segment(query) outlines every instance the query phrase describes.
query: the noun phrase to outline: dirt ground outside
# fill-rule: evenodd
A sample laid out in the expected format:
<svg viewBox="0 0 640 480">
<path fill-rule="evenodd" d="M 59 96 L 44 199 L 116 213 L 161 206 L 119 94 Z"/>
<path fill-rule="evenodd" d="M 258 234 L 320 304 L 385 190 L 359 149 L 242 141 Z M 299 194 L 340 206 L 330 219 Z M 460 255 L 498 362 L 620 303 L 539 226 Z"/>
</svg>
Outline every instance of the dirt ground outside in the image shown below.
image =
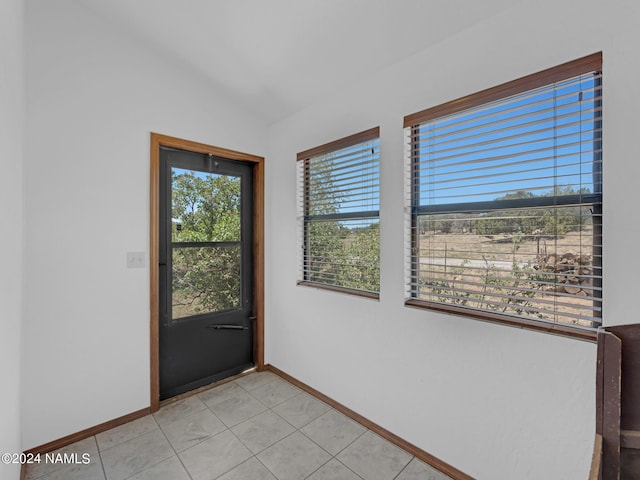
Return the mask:
<svg viewBox="0 0 640 480">
<path fill-rule="evenodd" d="M 428 233 L 419 235 L 420 261 L 418 280 L 419 298 L 483 309 L 529 318 L 591 327 L 598 323 L 600 296 L 596 278 L 594 288 L 594 244 L 593 231 L 590 227 L 578 232 L 570 232 L 555 237 L 540 235 L 480 235 L 473 233 Z"/>
</svg>

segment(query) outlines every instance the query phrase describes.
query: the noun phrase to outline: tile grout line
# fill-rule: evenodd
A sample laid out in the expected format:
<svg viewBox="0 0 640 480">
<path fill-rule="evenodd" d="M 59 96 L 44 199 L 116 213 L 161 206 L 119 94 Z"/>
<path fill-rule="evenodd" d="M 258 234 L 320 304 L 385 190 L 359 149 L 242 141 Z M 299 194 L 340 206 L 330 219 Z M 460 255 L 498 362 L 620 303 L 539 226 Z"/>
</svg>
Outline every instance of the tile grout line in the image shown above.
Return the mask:
<svg viewBox="0 0 640 480">
<path fill-rule="evenodd" d="M 121 480 L 128 480 L 137 475 L 160 464 L 161 463 L 171 458 L 171 456 L 170 456 L 148 466 L 139 471 L 135 472 L 132 474 L 128 476 Z M 158 428 L 165 439 L 176 456 L 178 455 L 175 451 L 175 450 L 160 427 Z M 152 431 L 150 432 L 146 432 L 149 433 L 154 432 Z M 138 438 L 140 437 L 135 437 Z"/>
<path fill-rule="evenodd" d="M 262 450 L 262 451 L 258 453 L 260 454 L 264 452 L 275 445 L 290 437 L 296 433 L 300 433 L 307 438 L 302 431 L 301 433 L 294 425 L 295 430 L 276 442 Z M 318 445 L 310 439 L 309 440 L 311 441 L 323 451 L 332 457 L 324 463 L 319 467 L 307 476 L 304 478 L 306 479 L 316 471 L 321 468 L 333 458 L 330 453 Z M 256 459 L 258 459 L 277 480 L 281 480 L 277 477 L 275 472 L 274 472 L 258 458 L 258 454 L 254 455 Z"/>
<path fill-rule="evenodd" d="M 193 480 L 193 477 L 182 460 L 178 454 L 176 454 L 176 456 L 182 467 L 189 478 L 191 480 Z"/>
<path fill-rule="evenodd" d="M 331 456 L 331 458 L 321 465 L 308 475 L 304 477 L 304 480 L 306 480 L 317 472 L 325 466 L 335 458 Z"/>
<path fill-rule="evenodd" d="M 257 457 L 262 453 L 279 442 L 298 432 L 332 457 L 324 464 L 319 467 L 320 468 L 333 459 L 333 455 L 315 442 L 301 431 L 302 428 L 328 412 L 326 412 L 308 422 L 300 427 L 297 427 L 291 423 L 277 412 L 273 409 L 278 406 L 305 393 L 304 391 L 296 387 L 298 391 L 296 394 L 291 397 L 287 398 L 272 406 L 267 405 L 249 391 L 240 386 L 255 399 L 268 409 L 255 415 L 229 428 L 232 434 L 251 452 L 253 457 L 261 463 L 274 477 L 276 475 Z M 266 412 L 270 412 L 283 421 L 293 429 L 293 431 L 281 438 L 275 441 L 258 452 L 254 453 L 235 433 L 232 429 Z M 256 387 L 250 390 L 256 390 L 270 383 L 276 383 L 272 381 L 260 386 Z M 283 380 L 284 383 L 291 385 L 289 381 Z M 333 410 L 333 408 L 327 405 L 330 409 L 329 411 Z M 324 403 L 319 400 L 319 402 Z"/>
<path fill-rule="evenodd" d="M 150 416 L 157 427 L 150 430 L 140 434 L 135 435 L 123 441 L 121 441 L 107 448 L 101 449 L 97 439 L 97 435 L 93 436 L 96 442 L 96 445 L 100 454 L 108 451 L 122 444 L 135 439 L 139 438 L 160 428 L 160 426 L 155 419 L 152 414 L 149 414 L 144 417 L 128 422 L 112 429 L 101 433 L 106 433 L 117 429 L 125 425 L 129 425 L 129 424 Z"/>
<path fill-rule="evenodd" d="M 193 480 L 193 478 L 180 458 L 179 454 L 172 443 L 167 436 L 166 433 L 160 424 L 159 424 L 156 419 L 156 423 L 158 423 L 160 431 L 161 431 L 165 439 L 170 446 L 173 451 L 176 458 L 180 463 L 187 474 L 191 480 Z M 165 459 L 154 465 L 157 465 L 169 459 Z M 194 414 L 198 412 L 193 412 L 192 415 Z M 187 418 L 191 415 L 187 415 L 186 419 Z M 168 424 L 172 423 L 174 422 L 170 422 Z M 154 419 L 155 421 L 155 416 Z M 150 468 L 152 467 L 147 467 Z M 140 473 L 142 472 L 137 472 Z"/>
<path fill-rule="evenodd" d="M 254 458 L 260 462 L 271 474 L 275 476 L 268 467 L 261 462 L 257 456 L 258 454 L 272 446 L 273 444 L 268 446 L 264 448 L 261 452 L 255 453 L 233 432 L 232 428 L 233 428 L 245 422 L 255 418 L 260 415 L 268 411 L 272 411 L 272 408 L 266 405 L 262 401 L 250 393 L 252 392 L 239 384 L 235 380 L 228 383 L 234 383 L 246 393 L 250 395 L 253 399 L 257 401 L 267 409 L 256 414 L 251 416 L 244 420 L 232 426 L 230 426 L 217 416 L 211 407 L 219 404 L 231 399 L 235 397 L 235 395 L 229 398 L 216 403 L 212 405 L 210 405 L 203 401 L 202 399 L 198 398 L 204 405 L 206 409 L 210 411 L 214 416 L 216 418 L 225 426 L 225 430 L 214 435 L 209 436 L 201 441 L 185 450 L 185 451 L 190 449 L 200 444 L 209 439 L 219 435 L 227 431 L 231 434 L 250 452 L 251 456 L 239 464 L 234 466 L 228 470 L 222 473 L 215 478 L 219 478 L 225 475 L 239 466 L 245 463 Z M 182 461 L 179 456 L 178 452 L 175 452 L 178 458 L 185 469 L 190 478 L 193 479 L 186 466 Z M 260 388 L 264 385 L 261 385 L 252 389 L 253 390 Z M 278 418 L 282 418 L 275 412 L 271 412 L 278 416 Z M 204 391 L 211 391 L 216 387 L 213 387 L 212 389 Z M 283 419 L 286 423 L 290 425 L 287 421 Z M 270 381 L 264 384 L 272 383 Z M 291 425 L 294 429 L 295 429 L 295 426 Z M 198 397 L 199 393 L 195 396 Z M 188 418 L 190 415 L 184 418 Z M 277 440 L 279 441 L 283 439 Z"/>
<path fill-rule="evenodd" d="M 260 458 L 259 459 L 257 455 L 254 455 L 254 458 L 277 480 L 280 480 L 276 477 L 275 473 L 270 470 L 267 465 L 264 464 Z"/>
<path fill-rule="evenodd" d="M 354 443 L 361 437 L 369 431 L 369 429 L 365 429 L 365 431 L 360 434 L 353 440 L 340 450 L 335 455 L 325 449 L 317 443 L 310 437 L 303 432 L 302 429 L 307 426 L 311 423 L 324 415 L 333 411 L 339 413 L 335 408 L 331 407 L 331 409 L 298 429 L 298 433 L 299 432 L 311 441 L 320 448 L 331 456 L 329 460 L 319 467 L 313 472 L 308 475 L 305 479 L 307 479 L 334 459 L 336 461 L 350 471 L 360 479 L 362 479 L 362 477 L 341 461 L 336 457 L 341 453 L 348 448 Z"/>
<path fill-rule="evenodd" d="M 412 456 L 409 461 L 398 473 L 394 478 L 393 480 L 397 480 L 408 467 L 415 458 L 415 456 Z"/>
<path fill-rule="evenodd" d="M 92 436 L 94 443 L 95 441 L 97 452 L 98 450 L 98 457 L 103 474 L 105 480 L 109 480 L 108 479 L 106 471 L 102 457 L 102 453 L 98 445 L 97 438 L 96 434 Z"/>
<path fill-rule="evenodd" d="M 324 415 L 332 411 L 344 416 L 350 421 L 354 421 L 331 406 L 331 409 L 298 429 L 299 432 L 331 456 L 331 459 L 326 462 L 321 466 L 305 478 L 307 479 L 312 475 L 319 470 L 333 459 L 334 459 L 348 470 L 355 474 L 358 478 L 363 479 L 358 473 L 354 471 L 347 465 L 342 462 L 338 457 L 339 455 L 353 445 L 359 439 L 368 433 L 375 435 L 383 441 L 388 442 L 387 440 L 383 438 L 375 432 L 365 427 L 364 431 L 358 435 L 350 442 L 334 455 L 315 442 L 312 438 L 305 434 L 306 433 L 300 430 Z M 411 454 L 408 461 L 396 475 L 391 480 L 396 480 L 401 474 L 416 457 Z M 396 446 L 396 447 L 403 451 L 404 450 Z"/>
<path fill-rule="evenodd" d="M 203 403 L 204 407 L 203 409 L 196 411 L 184 417 L 168 422 L 166 426 L 176 423 L 189 418 L 203 412 L 208 410 L 225 428 L 225 430 L 208 436 L 204 438 L 185 449 L 180 452 L 177 451 L 173 444 L 169 439 L 167 435 L 162 426 L 159 427 L 181 463 L 180 454 L 222 433 L 226 430 L 231 430 L 214 412 L 209 409 L 205 403 L 200 400 Z M 189 474 L 190 478 L 192 476 Z M 186 465 L 185 468 L 186 471 Z"/>
<path fill-rule="evenodd" d="M 250 452 L 251 456 L 239 464 L 232 467 L 228 470 L 222 473 L 215 478 L 218 479 L 235 469 L 253 459 L 257 460 L 272 476 L 278 480 L 274 473 L 258 458 L 258 455 L 285 438 L 296 432 L 295 427 L 281 417 L 262 401 L 253 395 L 251 391 L 273 382 L 279 377 L 277 377 L 272 380 L 267 382 L 263 385 L 260 385 L 249 390 L 236 381 L 230 382 L 235 384 L 266 408 L 266 410 L 260 412 L 232 426 L 227 425 L 223 420 L 218 417 L 208 404 L 201 400 L 206 407 L 210 410 L 212 414 L 218 418 L 231 434 Z M 239 438 L 232 429 L 233 428 L 259 416 L 267 411 L 271 412 L 283 420 L 294 428 L 294 431 L 281 439 L 266 447 L 259 452 L 255 453 L 250 449 L 248 445 Z M 216 405 L 235 397 L 229 397 L 229 398 L 215 404 Z"/>
<path fill-rule="evenodd" d="M 275 442 L 254 455 L 255 458 L 259 460 L 275 477 L 275 473 L 270 470 L 258 457 L 258 455 L 279 442 L 289 437 L 295 433 L 299 433 L 310 441 L 319 448 L 330 456 L 330 458 L 304 478 L 307 479 L 321 469 L 333 460 L 336 460 L 339 464 L 344 466 L 348 470 L 361 479 L 363 478 L 337 458 L 339 454 L 350 446 L 362 436 L 370 430 L 366 429 L 338 452 L 335 455 L 328 451 L 314 440 L 303 432 L 302 429 L 332 411 L 343 415 L 334 408 L 328 405 L 324 402 L 311 396 L 313 398 L 319 402 L 329 407 L 330 409 L 301 426 L 297 427 L 289 422 L 275 411 L 273 409 L 279 405 L 287 401 L 306 393 L 300 389 L 300 393 L 273 406 L 268 409 L 295 429 L 295 430 L 281 439 Z M 349 420 L 348 417 L 344 416 Z"/>
<path fill-rule="evenodd" d="M 117 443 L 108 448 L 102 450 L 99 447 L 96 434 L 94 437 L 98 451 L 104 475 L 105 475 L 105 480 L 110 480 L 108 477 L 102 455 L 103 454 L 116 447 L 125 443 L 135 440 L 152 433 L 158 430 L 163 437 L 167 442 L 169 446 L 176 456 L 178 456 L 173 446 L 166 436 L 166 435 L 160 425 L 155 418 L 153 414 L 149 413 L 147 416 L 151 417 L 157 428 L 155 428 Z M 141 470 L 133 473 L 121 480 L 127 480 L 167 460 L 172 457 L 168 457 L 162 459 L 157 462 L 147 466 Z M 129 424 L 141 419 L 137 419 L 122 425 L 126 425 Z M 112 430 L 119 428 L 121 426 L 113 428 Z M 146 416 L 141 418 L 146 418 Z"/>
</svg>

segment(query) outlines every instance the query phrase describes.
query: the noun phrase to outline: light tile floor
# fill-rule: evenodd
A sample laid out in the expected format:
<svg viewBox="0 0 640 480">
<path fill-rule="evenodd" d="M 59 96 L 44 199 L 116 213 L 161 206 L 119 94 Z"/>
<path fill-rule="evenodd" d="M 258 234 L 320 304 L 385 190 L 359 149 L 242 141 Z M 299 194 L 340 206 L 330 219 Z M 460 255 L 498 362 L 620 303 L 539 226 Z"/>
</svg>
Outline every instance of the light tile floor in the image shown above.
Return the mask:
<svg viewBox="0 0 640 480">
<path fill-rule="evenodd" d="M 289 480 L 451 480 L 446 476 L 315 398 L 270 372 L 251 374 L 163 407 L 157 412 L 63 448 L 58 453 L 90 454 L 89 464 L 44 464 L 30 465 L 26 472 L 29 480 Z"/>
</svg>

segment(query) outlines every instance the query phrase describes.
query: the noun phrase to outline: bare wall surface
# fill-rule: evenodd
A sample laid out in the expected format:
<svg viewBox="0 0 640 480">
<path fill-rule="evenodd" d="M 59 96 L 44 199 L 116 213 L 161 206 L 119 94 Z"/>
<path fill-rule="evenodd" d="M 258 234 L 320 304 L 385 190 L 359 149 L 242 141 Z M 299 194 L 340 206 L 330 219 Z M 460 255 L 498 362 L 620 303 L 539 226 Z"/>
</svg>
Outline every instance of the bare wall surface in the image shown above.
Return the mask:
<svg viewBox="0 0 640 480">
<path fill-rule="evenodd" d="M 212 89 L 205 81 L 188 73 L 71 0 L 32 0 L 27 3 L 27 43 L 26 258 L 27 298 L 25 312 L 24 448 L 30 448 L 149 406 L 149 275 L 147 255 L 146 268 L 126 269 L 127 251 L 149 252 L 149 135 L 151 131 L 260 155 L 266 150 L 265 127 Z"/>
<path fill-rule="evenodd" d="M 582 2 L 539 0 L 520 2 L 501 14 L 377 74 L 363 78 L 270 128 L 269 167 L 267 171 L 267 272 L 266 293 L 267 331 L 266 360 L 447 462 L 477 478 L 494 480 L 585 479 L 588 474 L 594 435 L 595 344 L 404 307 L 404 237 L 403 116 L 601 50 L 604 55 L 605 194 L 604 247 L 605 251 L 604 320 L 607 325 L 635 321 L 637 286 L 634 275 L 640 259 L 627 253 L 636 245 L 640 226 L 638 210 L 623 207 L 636 204 L 638 175 L 640 171 L 636 113 L 640 105 L 640 95 L 634 83 L 640 73 L 635 49 L 640 43 L 640 12 L 636 1 L 601 2 L 593 0 Z M 381 293 L 379 302 L 296 285 L 296 218 L 295 153 L 377 125 L 381 126 Z"/>
<path fill-rule="evenodd" d="M 2 225 L 0 239 L 0 332 L 0 363 L 2 375 L 2 394 L 0 398 L 0 453 L 21 453 L 21 414 L 20 401 L 21 379 L 21 341 L 22 310 L 23 192 L 22 182 L 24 105 L 23 84 L 23 14 L 24 6 L 22 0 L 7 0 L 0 3 L 0 203 L 2 210 Z M 17 479 L 19 475 L 19 465 L 6 465 L 0 462 L 0 479 Z"/>
</svg>

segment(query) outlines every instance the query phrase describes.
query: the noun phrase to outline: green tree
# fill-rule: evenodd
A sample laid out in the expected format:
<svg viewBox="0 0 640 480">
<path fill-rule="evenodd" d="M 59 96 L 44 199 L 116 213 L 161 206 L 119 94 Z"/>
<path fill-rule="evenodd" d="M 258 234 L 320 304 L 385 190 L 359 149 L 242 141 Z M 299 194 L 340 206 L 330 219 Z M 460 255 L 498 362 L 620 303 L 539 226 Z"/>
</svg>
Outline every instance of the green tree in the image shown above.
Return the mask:
<svg viewBox="0 0 640 480">
<path fill-rule="evenodd" d="M 306 223 L 305 237 L 309 243 L 305 246 L 305 261 L 310 281 L 375 292 L 379 291 L 379 229 L 377 221 L 363 227 L 361 220 L 349 220 L 322 219 L 322 215 L 330 215 L 344 212 L 341 205 L 345 196 L 351 193 L 340 188 L 339 181 L 335 177 L 335 164 L 331 154 L 318 159 L 313 159 L 305 164 L 305 175 L 307 188 L 305 214 L 316 218 Z"/>
<path fill-rule="evenodd" d="M 477 233 L 481 235 L 514 234 L 528 234 L 561 235 L 578 230 L 584 225 L 585 216 L 581 214 L 581 207 L 568 206 L 552 208 L 545 207 L 496 210 L 483 215 L 476 222 Z M 567 186 L 557 186 L 550 192 L 540 194 L 539 197 L 560 196 L 585 194 L 590 191 L 585 188 L 577 189 Z M 496 204 L 498 202 L 518 199 L 535 198 L 535 194 L 528 191 L 517 191 L 503 196 L 496 199 Z"/>
<path fill-rule="evenodd" d="M 173 230 L 174 241 L 232 241 L 240 239 L 240 178 L 223 175 L 217 175 L 197 176 L 190 172 L 177 174 L 174 172 L 172 179 L 172 217 L 174 221 Z"/>
<path fill-rule="evenodd" d="M 240 196 L 240 178 L 216 174 L 196 175 L 190 172 L 177 173 L 172 174 L 172 242 L 235 242 L 240 240 L 241 227 Z M 173 319 L 209 311 L 220 311 L 238 307 L 240 303 L 240 244 L 228 243 L 224 245 L 186 246 L 174 248 L 172 257 L 173 269 L 172 287 L 173 291 Z"/>
<path fill-rule="evenodd" d="M 379 223 L 377 222 L 363 228 L 354 229 L 350 232 L 349 241 L 345 243 L 341 253 L 344 259 L 339 278 L 340 284 L 346 287 L 375 292 L 379 291 Z"/>
</svg>

